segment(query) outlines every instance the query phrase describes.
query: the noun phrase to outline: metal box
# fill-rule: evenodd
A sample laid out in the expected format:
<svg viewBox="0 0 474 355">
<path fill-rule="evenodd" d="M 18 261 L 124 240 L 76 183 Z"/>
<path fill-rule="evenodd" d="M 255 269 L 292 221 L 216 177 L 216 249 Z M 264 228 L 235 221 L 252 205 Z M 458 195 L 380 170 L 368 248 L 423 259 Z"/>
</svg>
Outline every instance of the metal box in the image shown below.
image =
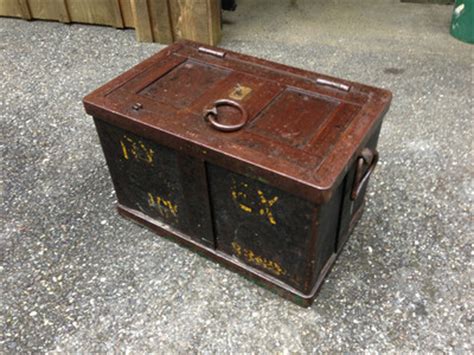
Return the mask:
<svg viewBox="0 0 474 355">
<path fill-rule="evenodd" d="M 166 48 L 90 94 L 83 100 L 87 113 L 93 116 L 118 198 L 118 209 L 121 214 L 185 245 L 262 284 L 301 305 L 309 306 L 361 214 L 368 179 L 378 160 L 376 147 L 383 117 L 391 102 L 391 92 L 282 65 L 220 49 L 189 42 L 180 42 Z"/>
</svg>

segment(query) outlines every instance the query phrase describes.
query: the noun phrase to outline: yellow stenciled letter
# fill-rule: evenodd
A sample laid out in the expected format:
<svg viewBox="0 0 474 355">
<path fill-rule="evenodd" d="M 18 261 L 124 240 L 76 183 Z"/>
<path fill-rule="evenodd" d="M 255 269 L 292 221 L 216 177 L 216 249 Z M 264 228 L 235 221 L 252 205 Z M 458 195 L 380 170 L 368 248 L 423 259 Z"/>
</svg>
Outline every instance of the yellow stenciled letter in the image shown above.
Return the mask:
<svg viewBox="0 0 474 355">
<path fill-rule="evenodd" d="M 259 211 L 260 216 L 261 215 L 266 215 L 270 223 L 275 225 L 276 221 L 270 209 L 277 201 L 278 197 L 276 196 L 271 199 L 266 199 L 262 191 L 258 190 L 257 192 L 259 196 L 260 200 L 260 205 L 262 206 Z"/>
<path fill-rule="evenodd" d="M 242 249 L 240 245 L 236 242 L 235 241 L 231 243 L 232 246 L 234 251 L 236 254 L 236 255 L 240 256 L 242 253 Z"/>
<path fill-rule="evenodd" d="M 132 157 L 137 160 L 143 161 L 151 165 L 153 165 L 154 152 L 151 148 L 147 148 L 141 140 L 137 142 L 131 138 L 125 135 L 120 142 L 122 150 L 123 155 L 126 160 L 128 160 Z"/>
<path fill-rule="evenodd" d="M 235 182 L 234 182 L 231 193 L 233 200 L 237 202 L 241 210 L 242 210 L 248 213 L 252 213 L 252 208 L 247 205 L 246 203 L 247 198 L 247 194 L 246 193 L 242 191 L 238 191 Z M 247 187 L 247 184 L 241 184 L 246 187 Z"/>
<path fill-rule="evenodd" d="M 147 192 L 148 200 L 148 205 L 151 207 L 156 207 L 160 213 L 163 217 L 169 217 L 170 214 L 175 217 L 179 216 L 178 215 L 178 206 L 170 201 L 165 199 L 157 195 L 155 198 L 151 193 Z"/>
<path fill-rule="evenodd" d="M 263 191 L 257 189 L 257 199 L 249 200 L 247 193 L 252 193 L 253 197 L 255 196 L 255 190 L 250 190 L 248 184 L 240 182 L 240 188 L 237 187 L 237 183 L 233 179 L 231 190 L 231 194 L 232 198 L 236 203 L 240 209 L 248 213 L 253 213 L 258 214 L 267 218 L 270 223 L 276 226 L 277 222 L 270 208 L 278 201 L 277 195 L 270 199 L 267 199 L 264 195 Z"/>
</svg>

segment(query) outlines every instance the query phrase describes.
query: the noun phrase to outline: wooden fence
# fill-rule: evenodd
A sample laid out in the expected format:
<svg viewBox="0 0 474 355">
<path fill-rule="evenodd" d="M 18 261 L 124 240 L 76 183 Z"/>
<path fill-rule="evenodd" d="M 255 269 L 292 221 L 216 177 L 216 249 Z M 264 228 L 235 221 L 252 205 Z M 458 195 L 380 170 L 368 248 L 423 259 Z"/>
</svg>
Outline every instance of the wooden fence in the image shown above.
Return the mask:
<svg viewBox="0 0 474 355">
<path fill-rule="evenodd" d="M 65 23 L 75 22 L 80 23 L 97 24 L 111 26 L 118 28 L 135 28 L 136 36 L 139 41 L 150 42 L 170 43 L 180 39 L 187 39 L 213 45 L 218 43 L 221 33 L 220 0 L 0 0 L 0 16 L 19 17 L 27 20 L 38 19 L 59 21 Z"/>
</svg>

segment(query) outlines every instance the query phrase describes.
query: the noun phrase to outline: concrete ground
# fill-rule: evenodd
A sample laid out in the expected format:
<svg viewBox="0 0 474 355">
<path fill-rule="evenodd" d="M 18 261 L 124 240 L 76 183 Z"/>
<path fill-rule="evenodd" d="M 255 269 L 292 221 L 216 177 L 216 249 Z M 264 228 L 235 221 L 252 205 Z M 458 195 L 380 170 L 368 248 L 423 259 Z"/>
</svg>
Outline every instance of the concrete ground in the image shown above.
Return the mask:
<svg viewBox="0 0 474 355">
<path fill-rule="evenodd" d="M 239 0 L 238 12 L 225 14 L 222 47 L 295 66 L 391 89 L 395 98 L 385 121 L 379 144 L 381 162 L 372 178 L 367 209 L 312 307 L 305 310 L 223 268 L 119 217 L 114 208 L 115 196 L 92 120 L 85 114 L 80 100 L 84 95 L 162 48 L 159 44 L 137 43 L 131 30 L 0 18 L 1 215 L 0 256 L 0 353 L 57 351 L 84 352 L 195 352 L 224 353 L 397 351 L 473 353 L 472 240 L 473 47 L 458 41 L 448 34 L 451 6 L 409 4 L 396 1 L 309 1 Z"/>
</svg>

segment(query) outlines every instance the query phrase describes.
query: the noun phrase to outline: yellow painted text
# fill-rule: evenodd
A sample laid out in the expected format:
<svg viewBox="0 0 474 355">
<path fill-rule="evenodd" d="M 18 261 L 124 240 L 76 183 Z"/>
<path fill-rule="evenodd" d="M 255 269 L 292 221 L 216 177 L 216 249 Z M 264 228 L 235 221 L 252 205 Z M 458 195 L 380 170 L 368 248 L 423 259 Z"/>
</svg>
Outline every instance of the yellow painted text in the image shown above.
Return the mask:
<svg viewBox="0 0 474 355">
<path fill-rule="evenodd" d="M 287 274 L 286 272 L 277 262 L 255 254 L 252 250 L 244 248 L 238 243 L 234 241 L 232 245 L 233 250 L 236 256 L 241 257 L 249 263 L 262 267 L 278 276 Z"/>
<path fill-rule="evenodd" d="M 153 166 L 154 156 L 154 151 L 150 148 L 146 147 L 146 146 L 143 142 L 139 140 L 135 140 L 125 135 L 120 142 L 122 150 L 123 157 L 127 160 L 132 158 L 136 160 L 143 161 Z"/>
<path fill-rule="evenodd" d="M 154 207 L 157 208 L 160 213 L 163 217 L 172 217 L 170 216 L 177 217 L 178 215 L 178 206 L 170 201 L 159 196 L 158 195 L 154 196 L 150 193 L 148 193 L 148 203 L 150 207 Z"/>
<path fill-rule="evenodd" d="M 234 181 L 231 189 L 231 193 L 232 199 L 236 202 L 238 207 L 245 212 L 250 213 L 254 213 L 262 216 L 266 218 L 269 222 L 269 223 L 274 225 L 278 223 L 277 222 L 272 212 L 271 208 L 278 200 L 277 196 L 270 198 L 265 197 L 263 191 L 259 190 L 255 191 L 249 188 L 248 184 L 242 182 L 238 187 L 236 182 Z"/>
</svg>

